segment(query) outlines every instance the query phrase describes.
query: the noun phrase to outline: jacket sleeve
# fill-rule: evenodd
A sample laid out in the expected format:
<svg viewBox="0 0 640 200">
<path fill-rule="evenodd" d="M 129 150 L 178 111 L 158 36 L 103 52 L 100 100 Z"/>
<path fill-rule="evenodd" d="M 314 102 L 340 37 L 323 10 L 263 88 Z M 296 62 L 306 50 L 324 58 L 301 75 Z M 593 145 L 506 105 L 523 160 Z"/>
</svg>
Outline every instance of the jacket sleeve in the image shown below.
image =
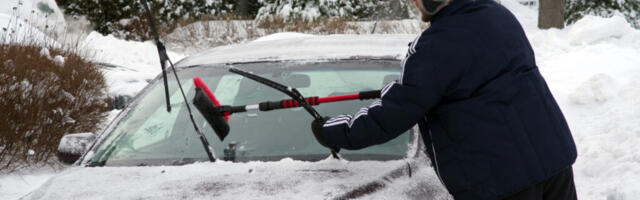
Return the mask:
<svg viewBox="0 0 640 200">
<path fill-rule="evenodd" d="M 378 144 L 381 144 L 393 139 L 408 130 L 423 118 L 435 106 L 440 102 L 443 96 L 460 78 L 461 72 L 472 62 L 465 53 L 452 45 L 439 45 L 433 42 L 424 42 L 410 46 L 409 51 L 403 63 L 403 73 L 399 81 L 393 82 L 385 86 L 381 92 L 381 99 L 373 102 L 370 106 L 363 108 L 353 115 L 341 115 L 331 118 L 323 125 L 322 138 L 330 147 L 354 150 Z"/>
</svg>

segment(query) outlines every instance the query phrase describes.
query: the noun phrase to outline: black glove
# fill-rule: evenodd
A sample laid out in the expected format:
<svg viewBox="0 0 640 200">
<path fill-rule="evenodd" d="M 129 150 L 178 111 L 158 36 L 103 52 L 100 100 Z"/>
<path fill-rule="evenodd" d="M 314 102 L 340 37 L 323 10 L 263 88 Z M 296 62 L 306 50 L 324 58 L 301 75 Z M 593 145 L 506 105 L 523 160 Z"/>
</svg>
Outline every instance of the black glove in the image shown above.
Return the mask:
<svg viewBox="0 0 640 200">
<path fill-rule="evenodd" d="M 322 138 L 322 132 L 324 123 L 331 118 L 327 117 L 324 117 L 323 119 L 316 119 L 312 122 L 311 127 L 314 136 L 318 142 L 320 144 L 323 146 L 328 148 L 335 152 L 339 152 L 339 149 L 334 148 L 329 146 Z"/>
</svg>

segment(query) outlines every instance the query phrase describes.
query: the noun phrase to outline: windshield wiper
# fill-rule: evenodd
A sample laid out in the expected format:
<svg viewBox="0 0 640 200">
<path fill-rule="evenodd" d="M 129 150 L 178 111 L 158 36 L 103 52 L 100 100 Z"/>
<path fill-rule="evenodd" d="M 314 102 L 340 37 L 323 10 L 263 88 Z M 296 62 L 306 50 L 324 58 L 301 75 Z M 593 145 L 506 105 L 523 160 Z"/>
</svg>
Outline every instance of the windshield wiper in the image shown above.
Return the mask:
<svg viewBox="0 0 640 200">
<path fill-rule="evenodd" d="M 205 136 L 199 129 L 194 119 L 192 112 L 185 94 L 177 74 L 175 67 L 169 57 L 163 44 L 160 40 L 159 35 L 155 26 L 151 12 L 149 8 L 147 0 L 142 0 L 143 6 L 146 12 L 147 16 L 151 29 L 153 35 L 156 43 L 163 73 L 163 77 L 165 88 L 165 95 L 167 106 L 167 112 L 171 111 L 171 106 L 169 99 L 169 95 L 167 79 L 166 70 L 166 64 L 168 61 L 174 74 L 179 88 L 182 95 L 191 121 L 195 130 L 201 141 L 205 151 L 210 161 L 213 162 L 216 160 L 213 154 L 213 149 L 207 140 Z"/>
<path fill-rule="evenodd" d="M 301 106 L 316 120 L 323 120 L 322 116 L 309 104 L 301 93 L 295 88 L 289 87 L 282 84 L 276 82 L 245 71 L 235 68 L 229 68 L 229 72 L 231 72 L 245 77 L 272 88 L 277 90 L 289 96 L 294 100 Z M 338 155 L 336 150 L 331 149 L 331 154 L 335 159 L 339 159 Z"/>
</svg>

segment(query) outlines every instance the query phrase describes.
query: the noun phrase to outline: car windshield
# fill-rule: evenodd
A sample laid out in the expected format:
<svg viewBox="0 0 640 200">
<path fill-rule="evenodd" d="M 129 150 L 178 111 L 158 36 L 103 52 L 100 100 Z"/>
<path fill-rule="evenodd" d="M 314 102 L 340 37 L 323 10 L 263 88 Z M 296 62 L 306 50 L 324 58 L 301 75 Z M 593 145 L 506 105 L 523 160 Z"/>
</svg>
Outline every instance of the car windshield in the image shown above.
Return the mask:
<svg viewBox="0 0 640 200">
<path fill-rule="evenodd" d="M 340 61 L 304 63 L 298 62 L 276 62 L 201 66 L 178 69 L 179 77 L 192 109 L 195 121 L 207 138 L 213 148 L 216 158 L 238 161 L 271 161 L 286 158 L 313 161 L 327 158 L 330 153 L 328 149 L 318 144 L 311 132 L 310 124 L 313 119 L 303 108 L 284 109 L 265 112 L 258 111 L 232 114 L 230 118 L 229 125 L 231 129 L 224 141 L 220 141 L 211 127 L 191 103 L 195 93 L 193 78 L 200 77 L 210 88 L 222 105 L 238 106 L 262 102 L 289 99 L 285 94 L 249 79 L 226 71 L 230 67 L 239 68 L 291 87 L 297 88 L 305 97 L 316 96 L 324 97 L 379 89 L 385 84 L 398 78 L 400 73 L 399 62 L 392 60 L 351 60 Z M 118 119 L 114 121 L 115 127 L 108 129 L 108 136 L 97 148 L 91 162 L 95 165 L 174 165 L 208 160 L 202 145 L 191 123 L 185 106 L 173 74 L 169 73 L 169 96 L 172 109 L 167 113 L 163 81 L 159 79 L 154 80 Z M 342 150 L 339 155 L 348 160 L 386 160 L 403 158 L 407 151 L 410 135 L 405 133 L 390 142 L 355 151 Z M 322 116 L 356 113 L 360 108 L 368 106 L 372 101 L 351 100 L 342 102 L 326 103 L 314 106 Z"/>
</svg>

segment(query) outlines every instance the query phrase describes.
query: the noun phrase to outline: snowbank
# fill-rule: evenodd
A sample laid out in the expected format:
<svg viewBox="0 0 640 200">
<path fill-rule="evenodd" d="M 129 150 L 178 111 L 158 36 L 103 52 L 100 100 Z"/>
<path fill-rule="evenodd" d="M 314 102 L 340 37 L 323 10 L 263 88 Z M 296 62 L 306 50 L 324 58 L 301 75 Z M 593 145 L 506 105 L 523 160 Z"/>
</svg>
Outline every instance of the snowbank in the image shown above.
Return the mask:
<svg viewBox="0 0 640 200">
<path fill-rule="evenodd" d="M 28 24 L 42 30 L 44 29 L 46 25 L 60 33 L 65 29 L 66 25 L 63 14 L 54 0 L 3 0 L 2 4 L 0 4 L 0 15 L 3 14 L 7 16 L 15 16 L 27 21 Z M 4 27 L 8 24 L 0 21 L 0 26 Z"/>
<path fill-rule="evenodd" d="M 28 24 L 24 24 L 20 22 L 17 25 L 16 18 L 6 14 L 0 13 L 0 42 L 9 43 L 24 43 L 26 42 L 39 45 L 44 45 L 51 44 L 56 45 L 57 43 L 52 39 L 44 33 L 35 27 Z"/>
<path fill-rule="evenodd" d="M 575 180 L 579 198 L 589 200 L 603 199 L 616 200 L 630 200 L 640 198 L 640 124 L 640 80 L 640 30 L 633 29 L 620 15 L 607 18 L 588 16 L 562 30 L 553 29 L 547 30 L 540 30 L 536 28 L 537 11 L 522 6 L 513 0 L 502 0 L 502 3 L 514 13 L 523 25 L 536 54 L 539 67 L 568 121 L 578 148 L 578 159 L 574 166 Z"/>
<path fill-rule="evenodd" d="M 155 78 L 161 71 L 157 48 L 153 42 L 149 41 L 145 42 L 127 41 L 115 38 L 112 35 L 104 36 L 97 32 L 91 32 L 81 44 L 81 46 L 85 47 L 96 62 L 107 63 L 117 67 L 107 67 L 103 68 L 104 73 L 109 89 L 109 96 L 128 96 L 132 97 L 148 84 L 148 80 Z M 168 50 L 169 56 L 173 62 L 177 62 L 185 56 Z"/>
<path fill-rule="evenodd" d="M 283 33 L 270 34 L 272 35 L 264 36 L 254 40 L 254 42 L 264 41 L 277 40 L 285 39 L 302 38 L 313 37 L 313 35 L 301 33 L 293 32 L 281 32 Z"/>
</svg>

